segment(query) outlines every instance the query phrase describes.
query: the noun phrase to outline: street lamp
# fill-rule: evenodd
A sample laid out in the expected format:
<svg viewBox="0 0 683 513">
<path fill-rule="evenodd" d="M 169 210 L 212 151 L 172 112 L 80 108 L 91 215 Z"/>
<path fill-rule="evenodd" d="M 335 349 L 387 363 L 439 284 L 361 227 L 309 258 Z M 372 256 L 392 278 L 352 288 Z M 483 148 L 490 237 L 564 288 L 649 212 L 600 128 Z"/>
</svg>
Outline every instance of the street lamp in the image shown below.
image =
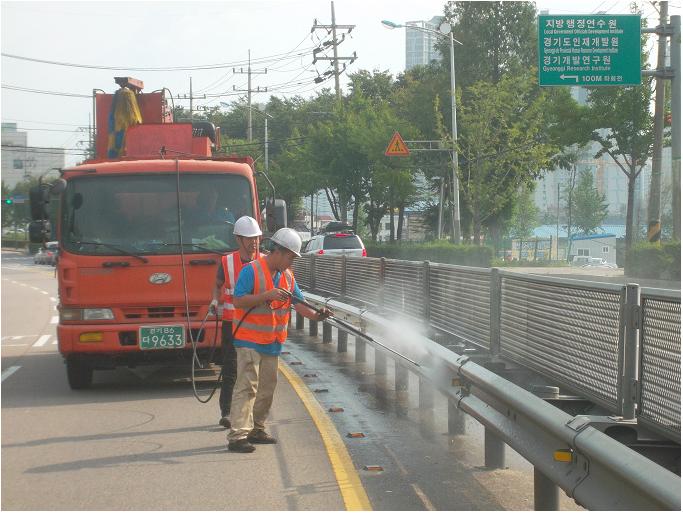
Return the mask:
<svg viewBox="0 0 683 513">
<path fill-rule="evenodd" d="M 458 159 L 457 152 L 457 120 L 456 115 L 454 49 L 454 41 L 461 45 L 463 44 L 459 41 L 454 39 L 451 27 L 449 23 L 445 22 L 441 24 L 438 31 L 414 25 L 397 24 L 388 20 L 382 20 L 382 24 L 387 28 L 391 29 L 402 28 L 409 28 L 447 38 L 450 42 L 451 105 L 452 111 L 452 130 L 453 148 L 452 152 L 453 178 L 453 242 L 457 244 L 461 239 L 459 200 Z"/>
</svg>

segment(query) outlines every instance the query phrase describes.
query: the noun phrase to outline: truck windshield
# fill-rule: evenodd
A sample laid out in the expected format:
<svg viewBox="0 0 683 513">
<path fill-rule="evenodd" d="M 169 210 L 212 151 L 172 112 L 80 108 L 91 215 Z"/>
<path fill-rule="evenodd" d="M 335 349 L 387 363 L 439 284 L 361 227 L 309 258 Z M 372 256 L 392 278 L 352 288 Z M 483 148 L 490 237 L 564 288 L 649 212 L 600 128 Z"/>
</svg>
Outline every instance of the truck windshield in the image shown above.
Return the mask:
<svg viewBox="0 0 683 513">
<path fill-rule="evenodd" d="M 114 251 L 111 245 L 138 254 L 171 254 L 180 252 L 181 232 L 184 253 L 202 253 L 208 250 L 228 251 L 237 247 L 233 234 L 234 221 L 243 215 L 253 216 L 252 192 L 249 181 L 242 176 L 192 173 L 180 175 L 180 201 L 178 202 L 176 175 L 167 174 L 86 176 L 69 179 L 61 210 L 61 235 L 64 248 L 70 252 L 94 255 L 120 255 L 122 251 Z M 179 231 L 179 209 L 182 231 Z"/>
</svg>

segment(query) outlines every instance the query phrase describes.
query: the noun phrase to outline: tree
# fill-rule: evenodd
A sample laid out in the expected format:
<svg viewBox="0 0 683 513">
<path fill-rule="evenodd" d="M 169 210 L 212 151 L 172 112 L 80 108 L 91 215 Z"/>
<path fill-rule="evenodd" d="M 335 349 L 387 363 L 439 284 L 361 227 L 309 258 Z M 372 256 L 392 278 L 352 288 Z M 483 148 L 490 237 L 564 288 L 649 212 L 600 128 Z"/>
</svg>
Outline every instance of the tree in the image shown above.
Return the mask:
<svg viewBox="0 0 683 513">
<path fill-rule="evenodd" d="M 574 216 L 574 223 L 583 233 L 587 235 L 594 232 L 601 225 L 608 213 L 608 205 L 606 199 L 605 194 L 600 193 L 594 185 L 593 175 L 590 170 L 585 169 L 580 172 L 578 183 L 572 197 L 572 204 Z"/>
<path fill-rule="evenodd" d="M 463 44 L 455 46 L 456 82 L 461 87 L 467 87 L 479 81 L 498 83 L 505 75 L 526 73 L 533 65 L 536 58 L 536 9 L 533 2 L 476 1 L 450 2 L 445 5 L 445 19 L 452 24 L 454 37 Z M 442 42 L 440 49 L 446 61 L 451 50 Z"/>
<path fill-rule="evenodd" d="M 497 84 L 479 82 L 464 90 L 458 104 L 462 106 L 460 117 L 462 121 L 459 139 L 462 194 L 472 219 L 472 234 L 477 242 L 481 241 L 482 228 L 487 221 L 503 211 L 513 200 L 520 187 L 530 185 L 549 165 L 558 148 L 545 139 L 542 133 L 544 126 L 543 109 L 545 105 L 543 93 L 539 92 L 531 76 L 506 77 Z"/>
<path fill-rule="evenodd" d="M 533 229 L 537 226 L 539 214 L 539 210 L 536 206 L 533 199 L 533 188 L 523 187 L 519 191 L 517 199 L 512 208 L 512 214 L 510 222 L 510 235 L 514 238 L 526 238 L 533 236 Z"/>
<path fill-rule="evenodd" d="M 606 154 L 615 162 L 628 179 L 625 245 L 626 252 L 630 249 L 634 238 L 634 205 L 636 181 L 643 169 L 652 151 L 654 135 L 653 130 L 653 118 L 650 112 L 653 91 L 651 85 L 652 79 L 643 77 L 641 86 L 591 88 L 589 92 L 589 100 L 588 119 L 592 121 L 590 128 L 592 139 L 601 146 L 594 158 L 599 158 Z M 647 40 L 644 35 L 641 39 L 641 67 L 647 68 L 648 53 L 645 47 Z"/>
</svg>

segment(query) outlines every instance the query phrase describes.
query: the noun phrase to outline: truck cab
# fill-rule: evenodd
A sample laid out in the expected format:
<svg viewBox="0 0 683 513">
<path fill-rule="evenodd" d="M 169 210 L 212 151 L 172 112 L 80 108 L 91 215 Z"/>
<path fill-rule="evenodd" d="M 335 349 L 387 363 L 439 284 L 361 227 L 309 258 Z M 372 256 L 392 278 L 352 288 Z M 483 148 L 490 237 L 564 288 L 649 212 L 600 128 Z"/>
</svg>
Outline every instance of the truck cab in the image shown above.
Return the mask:
<svg viewBox="0 0 683 513">
<path fill-rule="evenodd" d="M 96 157 L 79 165 L 61 170 L 60 179 L 52 185 L 53 196 L 46 194 L 50 187 L 42 186 L 32 193 L 32 203 L 48 200 L 60 203 L 56 219 L 49 220 L 60 250 L 57 272 L 59 295 L 58 345 L 65 360 L 69 385 L 75 389 L 90 387 L 94 371 L 169 361 L 191 361 L 194 352 L 208 352 L 220 347 L 220 322 L 209 310 L 212 289 L 222 255 L 237 250 L 233 229 L 236 220 L 245 214 L 261 220 L 254 166 L 251 157 L 212 156 L 217 144 L 216 131 L 205 123 L 199 130 L 190 123 L 173 123 L 163 111 L 165 103 L 163 93 L 152 93 L 152 99 L 136 90 L 135 96 L 141 105 L 153 105 L 152 123 L 135 123 L 124 130 L 125 142 L 119 155 L 111 156 L 111 136 L 101 126 L 116 107 L 113 95 L 100 94 L 96 96 L 98 128 Z M 35 222 L 46 224 L 44 205 L 31 205 Z M 285 211 L 283 206 L 271 217 L 284 226 Z M 33 230 L 32 239 L 41 230 Z"/>
</svg>

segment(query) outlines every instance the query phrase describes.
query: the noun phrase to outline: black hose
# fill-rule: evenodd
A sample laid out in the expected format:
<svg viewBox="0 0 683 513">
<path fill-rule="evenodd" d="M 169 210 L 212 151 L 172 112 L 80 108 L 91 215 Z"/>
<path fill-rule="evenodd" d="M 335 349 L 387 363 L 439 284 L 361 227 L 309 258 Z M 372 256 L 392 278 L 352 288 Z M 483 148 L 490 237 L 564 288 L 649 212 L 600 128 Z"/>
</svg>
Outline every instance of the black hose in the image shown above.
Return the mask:
<svg viewBox="0 0 683 513">
<path fill-rule="evenodd" d="M 207 398 L 205 399 L 200 398 L 197 392 L 195 377 L 195 362 L 199 363 L 199 368 L 204 368 L 199 360 L 196 350 L 197 350 L 197 342 L 192 338 L 193 351 L 191 375 L 193 390 L 193 394 L 199 402 L 205 404 L 209 402 L 222 382 L 223 370 L 223 366 L 221 366 L 221 371 L 213 388 Z M 250 314 L 257 305 L 255 305 L 248 310 L 242 317 L 233 331 L 233 340 L 236 333 L 237 333 L 246 317 Z M 214 333 L 214 337 L 213 346 L 208 363 L 211 362 L 215 353 L 216 341 L 218 330 L 218 317 L 216 314 L 216 329 Z M 199 340 L 204 324 L 208 316 L 208 312 L 207 315 L 203 321 L 197 336 L 197 340 Z"/>
</svg>

